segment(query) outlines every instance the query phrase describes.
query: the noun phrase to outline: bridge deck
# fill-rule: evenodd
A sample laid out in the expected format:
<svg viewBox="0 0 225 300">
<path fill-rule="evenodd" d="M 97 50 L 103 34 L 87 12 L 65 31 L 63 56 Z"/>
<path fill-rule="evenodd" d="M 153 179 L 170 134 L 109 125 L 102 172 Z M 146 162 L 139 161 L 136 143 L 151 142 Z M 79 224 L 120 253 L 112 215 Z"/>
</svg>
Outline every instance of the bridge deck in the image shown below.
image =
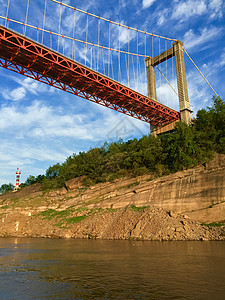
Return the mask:
<svg viewBox="0 0 225 300">
<path fill-rule="evenodd" d="M 124 86 L 119 83 L 72 60 L 19 34 L 0 25 L 0 66 L 26 76 L 81 97 L 110 108 L 146 122 L 150 123 L 156 126 L 164 125 L 180 119 L 180 114 L 176 111 L 165 106 Z"/>
</svg>

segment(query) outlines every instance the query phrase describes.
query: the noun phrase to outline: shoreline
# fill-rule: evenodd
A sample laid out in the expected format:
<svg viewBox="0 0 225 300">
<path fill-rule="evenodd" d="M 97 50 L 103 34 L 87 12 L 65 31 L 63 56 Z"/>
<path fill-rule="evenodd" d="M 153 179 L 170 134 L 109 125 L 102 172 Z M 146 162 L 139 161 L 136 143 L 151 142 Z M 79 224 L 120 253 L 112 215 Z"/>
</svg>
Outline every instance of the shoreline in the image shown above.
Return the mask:
<svg viewBox="0 0 225 300">
<path fill-rule="evenodd" d="M 109 209 L 87 210 L 74 216 L 74 211 L 71 213 L 65 211 L 56 213 L 56 211 L 50 210 L 48 212 L 29 215 L 22 212 L 8 212 L 7 216 L 0 224 L 0 238 L 9 237 L 44 238 L 86 239 L 118 240 L 161 241 L 225 241 L 225 226 L 218 227 L 214 227 L 203 225 L 199 222 L 191 220 L 188 216 L 152 206 L 150 207 L 141 207 L 131 206 L 123 209 L 111 210 Z M 61 212 L 61 219 L 59 216 Z"/>
</svg>

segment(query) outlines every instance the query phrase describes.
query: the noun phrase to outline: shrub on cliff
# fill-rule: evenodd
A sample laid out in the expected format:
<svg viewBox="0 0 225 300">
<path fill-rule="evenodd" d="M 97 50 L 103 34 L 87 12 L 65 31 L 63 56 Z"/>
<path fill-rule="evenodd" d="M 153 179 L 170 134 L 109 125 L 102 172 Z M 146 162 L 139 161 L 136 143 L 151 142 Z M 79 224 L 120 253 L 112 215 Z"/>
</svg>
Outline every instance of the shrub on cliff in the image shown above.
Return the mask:
<svg viewBox="0 0 225 300">
<path fill-rule="evenodd" d="M 206 149 L 213 150 L 216 152 L 225 154 L 225 102 L 219 97 L 213 96 L 213 105 L 207 109 L 202 109 L 198 111 L 196 119 L 194 123 L 195 128 L 198 134 L 198 142 L 201 147 Z"/>
</svg>

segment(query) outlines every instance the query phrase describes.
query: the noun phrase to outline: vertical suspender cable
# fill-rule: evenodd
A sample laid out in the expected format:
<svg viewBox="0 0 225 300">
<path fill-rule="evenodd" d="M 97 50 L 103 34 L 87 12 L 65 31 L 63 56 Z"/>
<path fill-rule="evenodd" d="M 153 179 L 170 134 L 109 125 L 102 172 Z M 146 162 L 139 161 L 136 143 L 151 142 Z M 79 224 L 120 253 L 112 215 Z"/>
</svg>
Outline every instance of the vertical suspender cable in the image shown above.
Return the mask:
<svg viewBox="0 0 225 300">
<path fill-rule="evenodd" d="M 108 62 L 108 78 L 110 74 L 110 70 L 111 56 L 111 52 L 109 49 Z M 108 48 L 110 49 L 110 28 L 111 30 L 110 26 L 111 22 L 109 22 L 109 44 Z"/>
<path fill-rule="evenodd" d="M 75 36 L 75 32 L 76 18 L 76 8 L 74 8 L 74 12 L 73 25 L 73 37 L 72 52 L 72 59 L 75 60 L 75 39 L 74 41 Z"/>
<path fill-rule="evenodd" d="M 174 56 L 172 56 L 172 83 L 174 80 Z M 174 109 L 174 93 L 172 97 L 172 103 Z M 172 46 L 173 48 L 173 45 Z"/>
<path fill-rule="evenodd" d="M 139 78 L 138 65 L 139 61 L 138 52 L 139 48 L 138 50 L 138 29 L 137 32 L 137 89 L 138 91 L 139 83 Z"/>
<path fill-rule="evenodd" d="M 113 57 L 112 52 L 111 55 L 111 64 L 112 74 L 112 78 L 115 79 L 114 76 L 113 63 Z M 109 51 L 111 52 L 111 50 Z"/>
<path fill-rule="evenodd" d="M 167 49 L 167 39 L 165 39 L 165 52 Z M 166 60 L 166 78 L 168 78 L 168 77 L 167 74 L 168 76 L 167 71 L 167 58 Z M 168 107 L 168 94 L 167 92 L 166 101 Z"/>
<path fill-rule="evenodd" d="M 159 39 L 159 56 L 160 54 L 160 37 Z M 160 62 L 159 60 L 159 68 L 161 72 L 161 67 Z M 160 77 L 160 88 L 161 86 L 161 75 Z"/>
<path fill-rule="evenodd" d="M 37 27 L 37 42 L 39 42 L 39 29 Z"/>
<path fill-rule="evenodd" d="M 99 16 L 98 23 L 98 42 L 97 57 L 97 70 L 98 72 L 99 60 L 99 50 L 100 36 L 100 18 Z"/>
<path fill-rule="evenodd" d="M 59 32 L 58 32 L 60 36 L 61 24 L 61 20 L 62 8 L 62 0 L 61 0 L 60 11 L 59 26 Z M 58 37 L 58 41 L 57 52 L 59 52 L 59 41 L 60 37 L 59 35 Z"/>
<path fill-rule="evenodd" d="M 50 32 L 50 47 L 52 50 L 52 32 Z"/>
<path fill-rule="evenodd" d="M 41 43 L 43 44 L 44 37 L 44 33 L 45 21 L 46 12 L 47 0 L 45 0 L 44 14 L 43 20 L 43 24 L 42 29 L 43 27 L 42 36 L 42 42 Z"/>
<path fill-rule="evenodd" d="M 29 4 L 29 0 L 27 2 L 27 6 L 26 13 L 25 22 L 23 30 L 23 35 L 27 34 L 26 33 L 26 27 L 28 16 Z"/>
<path fill-rule="evenodd" d="M 129 50 L 130 52 L 129 45 L 129 38 L 130 40 L 129 35 L 129 31 L 130 27 L 128 27 L 128 59 L 127 57 L 128 61 L 128 73 L 127 71 L 128 77 L 128 88 L 129 86 Z"/>
<path fill-rule="evenodd" d="M 126 68 L 127 78 L 129 84 L 129 74 L 128 70 L 127 57 L 127 53 L 124 53 L 125 60 Z M 128 85 L 128 87 L 129 87 L 129 86 Z"/>
<path fill-rule="evenodd" d="M 92 61 L 93 51 L 93 47 L 91 45 L 90 49 L 91 47 L 91 54 L 90 67 L 92 70 Z"/>
<path fill-rule="evenodd" d="M 103 46 L 102 48 L 102 55 L 103 67 L 103 71 L 104 73 L 103 74 L 105 75 L 105 68 L 104 55 Z"/>
<path fill-rule="evenodd" d="M 7 21 L 9 10 L 9 8 L 10 0 L 8 0 L 7 9 L 6 14 L 5 27 L 7 26 Z"/>
<path fill-rule="evenodd" d="M 92 48 L 93 62 L 93 68 L 96 72 L 96 62 L 95 51 L 95 47 L 93 44 Z"/>
<path fill-rule="evenodd" d="M 87 55 L 87 46 L 88 32 L 88 17 L 89 13 L 87 13 L 87 17 L 86 30 L 86 42 L 85 57 L 85 65 L 86 67 Z"/>
<path fill-rule="evenodd" d="M 120 58 L 120 28 L 121 28 L 119 23 L 119 44 L 118 59 L 118 83 L 119 81 L 120 76 L 121 78 L 121 73 Z M 122 77 L 121 80 L 122 82 Z"/>
<path fill-rule="evenodd" d="M 152 59 L 154 56 L 154 52 L 153 47 L 154 49 L 153 37 L 153 33 L 152 35 Z"/>
<path fill-rule="evenodd" d="M 145 75 L 144 79 L 145 77 L 144 82 L 144 86 L 148 87 L 147 86 L 147 81 L 146 83 L 147 78 L 147 74 L 146 71 L 147 73 L 146 69 L 145 60 L 143 60 L 144 64 L 144 75 L 145 73 L 144 77 Z M 147 35 L 145 31 L 145 59 L 147 56 Z M 145 94 L 146 96 L 148 95 L 146 94 Z"/>
<path fill-rule="evenodd" d="M 135 87 L 137 90 L 137 79 L 135 71 L 134 62 L 133 55 L 131 55 L 132 59 L 133 70 L 133 74 L 135 83 Z"/>
</svg>

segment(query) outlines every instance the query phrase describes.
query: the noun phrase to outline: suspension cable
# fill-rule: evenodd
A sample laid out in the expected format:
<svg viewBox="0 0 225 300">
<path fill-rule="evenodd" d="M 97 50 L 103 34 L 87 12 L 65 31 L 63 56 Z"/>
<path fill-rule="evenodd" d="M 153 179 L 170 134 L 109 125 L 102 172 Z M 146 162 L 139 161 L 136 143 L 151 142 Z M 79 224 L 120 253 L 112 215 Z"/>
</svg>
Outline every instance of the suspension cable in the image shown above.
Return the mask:
<svg viewBox="0 0 225 300">
<path fill-rule="evenodd" d="M 173 87 L 165 76 L 162 72 L 158 67 L 157 65 L 156 67 L 160 73 L 164 78 L 170 86 L 177 96 L 178 96 L 178 93 L 177 92 Z"/>
<path fill-rule="evenodd" d="M 0 19 L 8 20 L 8 21 L 16 23 L 16 24 L 25 25 L 30 28 L 31 28 L 35 29 L 39 31 L 43 31 L 50 34 L 57 36 L 58 36 L 58 38 L 62 37 L 62 34 L 48 30 L 40 28 L 39 27 L 28 24 L 26 24 L 23 22 L 8 18 L 1 16 L 0 15 Z M 137 54 L 132 52 L 128 52 L 123 50 L 119 50 L 114 48 L 111 48 L 111 51 L 119 52 L 122 53 L 130 55 L 134 55 L 137 56 Z M 87 42 L 86 41 L 74 38 L 74 41 L 84 44 L 91 45 L 93 45 L 93 43 Z M 94 46 L 108 50 L 110 50 L 107 46 L 105 46 L 94 44 Z M 68 36 L 64 35 L 63 36 L 65 38 L 71 40 L 73 40 L 73 37 Z M 138 54 L 139 57 L 148 57 L 148 55 L 146 56 L 142 54 Z"/>
<path fill-rule="evenodd" d="M 61 1 L 60 11 L 59 26 L 59 30 L 58 41 L 57 52 L 59 52 L 59 39 L 61 35 L 60 33 L 61 25 L 61 21 L 62 7 L 62 0 Z"/>
<path fill-rule="evenodd" d="M 111 21 L 107 19 L 96 15 L 85 11 L 77 8 L 77 11 L 82 12 L 80 13 L 87 14 L 87 13 L 91 16 L 97 18 L 99 18 L 104 21 L 109 22 L 118 26 L 120 25 L 121 26 L 128 29 L 135 31 L 138 29 L 131 27 L 118 23 L 114 21 Z M 157 35 L 155 34 L 146 32 L 147 35 L 153 35 L 155 37 L 166 39 L 173 41 L 176 41 L 176 39 L 166 37 Z M 61 4 L 67 8 L 74 9 L 74 7 L 64 3 Z M 62 3 L 56 0 L 52 0 L 50 1 L 54 2 L 58 4 L 60 4 Z M 138 31 L 141 33 L 145 33 L 145 31 L 139 30 Z"/>
<path fill-rule="evenodd" d="M 215 94 L 218 98 L 219 97 L 215 90 L 214 89 L 206 78 L 194 62 L 190 56 L 184 48 L 183 49 L 184 51 L 193 64 L 201 75 L 206 82 Z"/>
<path fill-rule="evenodd" d="M 137 91 L 138 89 L 139 83 L 138 85 L 139 78 L 138 65 L 138 60 L 139 62 L 138 57 L 139 59 L 138 54 L 138 49 L 139 51 L 138 42 L 138 29 L 137 32 Z"/>
<path fill-rule="evenodd" d="M 121 71 L 120 60 L 120 28 L 121 28 L 119 25 L 119 44 L 118 59 L 118 82 L 119 80 L 119 74 L 120 76 L 121 77 L 123 77 L 121 75 Z M 122 78 L 121 78 L 121 82 L 122 80 Z"/>
<path fill-rule="evenodd" d="M 127 60 L 128 58 L 128 74 L 127 72 L 128 76 L 128 88 L 129 86 L 129 54 Z M 129 52 L 129 39 L 130 41 L 129 32 L 129 26 L 128 29 L 128 54 Z"/>
<path fill-rule="evenodd" d="M 110 49 L 111 57 L 111 64 L 112 76 L 113 80 L 114 79 L 114 75 L 113 64 L 113 60 L 111 51 Z"/>
<path fill-rule="evenodd" d="M 89 13 L 87 13 L 87 17 L 86 30 L 86 44 L 85 59 L 85 65 L 86 67 L 87 55 L 87 51 L 88 51 L 87 47 L 88 43 L 87 44 L 88 36 L 88 19 Z"/>
<path fill-rule="evenodd" d="M 103 46 L 102 48 L 102 56 L 103 66 L 104 76 L 105 74 L 105 68 L 104 55 Z"/>
<path fill-rule="evenodd" d="M 29 4 L 29 0 L 27 1 L 27 5 L 26 14 L 25 21 L 23 29 L 23 34 L 25 37 L 26 31 L 26 27 L 28 16 Z"/>
<path fill-rule="evenodd" d="M 110 70 L 111 56 L 110 41 L 110 28 L 111 30 L 110 25 L 111 24 L 109 21 L 109 48 L 110 50 L 108 56 L 108 76 L 109 78 Z"/>
<path fill-rule="evenodd" d="M 127 79 L 129 83 L 129 79 L 128 68 L 127 61 L 126 54 L 124 54 L 125 63 L 126 67 Z M 128 87 L 129 87 L 129 86 L 128 85 Z"/>
<path fill-rule="evenodd" d="M 7 26 L 8 16 L 9 8 L 10 0 L 8 0 L 7 8 L 6 15 L 5 24 L 5 28 Z"/>
<path fill-rule="evenodd" d="M 131 55 L 132 61 L 133 71 L 133 75 L 136 88 L 137 90 L 137 81 L 136 74 L 135 70 L 134 63 L 133 55 Z"/>
<path fill-rule="evenodd" d="M 100 19 L 99 17 L 98 24 L 98 45 L 97 60 L 97 70 L 98 72 L 99 58 L 99 51 L 100 37 Z"/>
<path fill-rule="evenodd" d="M 74 12 L 73 27 L 73 38 L 72 53 L 72 59 L 75 60 L 75 33 L 76 19 L 76 8 L 74 8 Z"/>
<path fill-rule="evenodd" d="M 47 4 L 47 0 L 45 0 L 44 14 L 43 21 L 43 28 L 44 30 L 45 22 L 46 10 Z M 43 45 L 44 35 L 44 31 L 42 31 L 42 43 Z"/>
</svg>

